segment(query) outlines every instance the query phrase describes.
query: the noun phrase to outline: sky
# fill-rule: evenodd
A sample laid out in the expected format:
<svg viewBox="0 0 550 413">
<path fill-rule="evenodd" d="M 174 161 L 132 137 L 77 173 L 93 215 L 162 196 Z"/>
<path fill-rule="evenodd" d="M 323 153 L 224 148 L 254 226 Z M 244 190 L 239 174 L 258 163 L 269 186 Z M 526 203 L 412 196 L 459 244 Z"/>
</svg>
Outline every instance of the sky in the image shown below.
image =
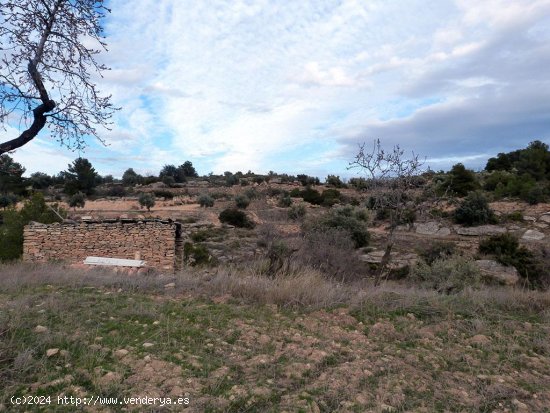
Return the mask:
<svg viewBox="0 0 550 413">
<path fill-rule="evenodd" d="M 88 158 L 100 173 L 120 177 L 129 166 L 141 173 L 157 173 L 165 163 L 178 165 L 189 159 L 200 174 L 245 171 L 316 175 L 324 179 L 329 173 L 349 178 L 360 172 L 347 170 L 361 143 L 379 139 L 386 149 L 398 144 L 408 154 L 418 154 L 433 170 L 448 169 L 458 161 L 475 170 L 482 169 L 490 156 L 524 147 L 535 138 L 550 144 L 550 0 L 367 0 L 253 1 L 225 0 L 194 1 L 180 0 L 109 0 L 108 5 L 112 11 L 105 21 L 106 39 L 109 51 L 99 58 L 112 69 L 96 79 L 101 91 L 112 95 L 114 104 L 122 108 L 115 116 L 112 131 L 100 131 L 108 146 L 89 138 L 89 148 L 79 153 L 62 148 L 46 131 L 11 155 L 31 172 L 57 173 L 79 155 Z M 14 125 L 0 132 L 0 140 L 11 138 L 17 131 Z"/>
</svg>

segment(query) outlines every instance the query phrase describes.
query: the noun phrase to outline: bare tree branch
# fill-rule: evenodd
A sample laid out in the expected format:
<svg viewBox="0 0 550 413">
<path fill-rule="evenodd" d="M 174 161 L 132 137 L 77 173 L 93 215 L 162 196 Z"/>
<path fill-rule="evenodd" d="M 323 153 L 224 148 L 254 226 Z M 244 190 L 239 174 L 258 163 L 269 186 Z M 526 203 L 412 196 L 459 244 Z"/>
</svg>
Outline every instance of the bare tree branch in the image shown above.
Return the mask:
<svg viewBox="0 0 550 413">
<path fill-rule="evenodd" d="M 17 122 L 13 116 L 21 114 L 19 123 L 27 128 L 18 137 L 0 144 L 0 154 L 19 148 L 32 140 L 48 124 L 52 135 L 64 146 L 81 149 L 87 146 L 86 138 L 93 136 L 104 142 L 98 135 L 97 126 L 108 128 L 113 114 L 117 109 L 110 102 L 111 96 L 101 96 L 92 80 L 90 69 L 100 74 L 108 68 L 96 61 L 95 56 L 101 51 L 87 46 L 81 40 L 85 38 L 95 40 L 101 49 L 106 48 L 102 33 L 101 20 L 109 10 L 103 5 L 103 0 L 2 0 L 0 11 L 0 49 L 4 53 L 0 58 L 0 123 L 4 128 Z"/>
</svg>

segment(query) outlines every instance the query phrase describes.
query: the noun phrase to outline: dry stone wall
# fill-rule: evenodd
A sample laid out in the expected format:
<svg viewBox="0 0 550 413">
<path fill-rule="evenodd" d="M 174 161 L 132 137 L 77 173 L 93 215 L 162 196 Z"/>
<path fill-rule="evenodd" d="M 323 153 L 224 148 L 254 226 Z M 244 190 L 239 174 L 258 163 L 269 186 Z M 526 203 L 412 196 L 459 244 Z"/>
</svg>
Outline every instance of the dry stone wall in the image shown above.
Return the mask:
<svg viewBox="0 0 550 413">
<path fill-rule="evenodd" d="M 179 265 L 177 258 L 176 238 L 181 239 L 181 225 L 171 221 L 134 221 L 62 223 L 44 225 L 32 222 L 24 228 L 24 243 L 23 260 L 31 262 L 57 261 L 82 262 L 87 256 L 94 256 L 129 259 L 138 258 L 147 262 L 147 266 L 162 270 L 174 271 Z"/>
</svg>

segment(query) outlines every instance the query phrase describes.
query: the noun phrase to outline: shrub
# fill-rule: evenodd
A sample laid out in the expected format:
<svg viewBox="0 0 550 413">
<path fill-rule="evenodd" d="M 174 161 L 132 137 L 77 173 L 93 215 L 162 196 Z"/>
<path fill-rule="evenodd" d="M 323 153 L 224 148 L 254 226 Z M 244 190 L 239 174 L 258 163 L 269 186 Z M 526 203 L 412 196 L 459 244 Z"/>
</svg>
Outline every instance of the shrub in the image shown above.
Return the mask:
<svg viewBox="0 0 550 413">
<path fill-rule="evenodd" d="M 186 242 L 184 245 L 184 262 L 189 265 L 194 266 L 204 265 L 212 263 L 212 258 L 213 258 L 209 252 L 208 248 L 203 245 L 199 244 L 194 245 L 194 244 L 190 242 Z"/>
<path fill-rule="evenodd" d="M 479 252 L 483 254 L 490 255 L 503 265 L 515 267 L 520 275 L 524 278 L 531 287 L 539 287 L 543 286 L 544 280 L 547 276 L 544 270 L 539 264 L 533 253 L 524 246 L 520 246 L 517 238 L 513 234 L 506 233 L 504 234 L 495 235 L 483 240 L 479 244 Z"/>
<path fill-rule="evenodd" d="M 324 191 L 323 192 L 321 196 L 323 200 L 321 205 L 325 206 L 330 207 L 339 202 L 341 198 L 341 194 L 338 190 L 334 189 L 328 189 Z"/>
<path fill-rule="evenodd" d="M 546 194 L 544 190 L 540 185 L 536 185 L 526 192 L 526 196 L 522 198 L 530 204 L 533 205 L 540 203 L 545 202 L 547 198 Z"/>
<path fill-rule="evenodd" d="M 219 220 L 224 223 L 237 227 L 242 228 L 250 228 L 248 229 L 254 228 L 254 224 L 248 217 L 244 212 L 237 209 L 232 208 L 228 208 L 221 212 L 219 216 Z"/>
<path fill-rule="evenodd" d="M 333 175 L 328 175 L 326 179 L 326 184 L 330 186 L 332 186 L 336 188 L 340 188 L 345 187 L 345 185 L 341 180 L 339 176 Z"/>
<path fill-rule="evenodd" d="M 435 242 L 425 248 L 419 250 L 419 255 L 428 265 L 432 265 L 434 261 L 438 260 L 447 259 L 455 253 L 456 247 L 454 243 L 450 242 Z"/>
<path fill-rule="evenodd" d="M 12 194 L 0 194 L 0 208 L 6 208 L 17 203 L 18 198 L 16 195 Z"/>
<path fill-rule="evenodd" d="M 260 196 L 259 192 L 254 188 L 248 188 L 243 194 L 251 200 L 258 199 Z"/>
<path fill-rule="evenodd" d="M 76 209 L 76 207 L 82 208 L 84 207 L 86 202 L 86 198 L 84 194 L 81 192 L 77 192 L 77 193 L 71 196 L 68 201 L 69 206 Z"/>
<path fill-rule="evenodd" d="M 250 200 L 247 196 L 243 195 L 237 195 L 235 198 L 235 203 L 238 209 L 245 209 L 249 206 L 250 202 Z"/>
<path fill-rule="evenodd" d="M 207 194 L 201 194 L 198 199 L 198 202 L 200 206 L 205 208 L 209 207 L 213 207 L 215 202 L 213 197 Z"/>
<path fill-rule="evenodd" d="M 288 218 L 292 220 L 298 220 L 303 219 L 306 214 L 306 209 L 304 205 L 300 204 L 294 204 L 289 208 L 288 213 Z"/>
<path fill-rule="evenodd" d="M 107 195 L 113 197 L 124 197 L 126 194 L 126 190 L 123 186 L 119 185 L 117 185 L 110 187 L 107 191 Z"/>
<path fill-rule="evenodd" d="M 30 199 L 26 200 L 20 212 L 11 207 L 2 213 L 3 224 L 0 227 L 0 261 L 4 261 L 16 259 L 20 257 L 22 253 L 23 243 L 23 227 L 31 221 L 34 221 L 46 224 L 62 221 L 46 204 L 42 193 L 34 193 Z M 57 209 L 61 217 L 67 214 L 63 209 L 57 208 L 57 204 L 53 204 L 53 209 Z"/>
<path fill-rule="evenodd" d="M 322 204 L 324 199 L 323 198 L 319 192 L 319 191 L 313 189 L 309 187 L 306 188 L 306 189 L 300 192 L 300 195 L 304 201 L 314 205 L 320 205 Z"/>
<path fill-rule="evenodd" d="M 292 200 L 290 196 L 290 195 L 286 194 L 288 195 L 284 195 L 279 198 L 278 205 L 280 207 L 290 207 L 292 204 Z"/>
<path fill-rule="evenodd" d="M 301 197 L 301 193 L 300 189 L 296 188 L 295 188 L 290 191 L 290 197 L 297 198 Z"/>
<path fill-rule="evenodd" d="M 153 191 L 154 196 L 160 198 L 170 199 L 170 200 L 174 198 L 174 194 L 171 192 L 167 190 L 158 190 L 158 189 Z"/>
<path fill-rule="evenodd" d="M 422 285 L 445 293 L 458 292 L 467 287 L 478 287 L 481 283 L 481 274 L 474 262 L 458 255 L 434 260 L 431 265 L 423 261 L 419 261 L 416 266 L 413 267 L 409 278 L 414 282 Z"/>
<path fill-rule="evenodd" d="M 150 193 L 140 193 L 138 197 L 138 201 L 139 203 L 142 207 L 146 207 L 148 211 L 154 206 L 156 201 L 155 199 L 155 195 Z"/>
<path fill-rule="evenodd" d="M 357 249 L 368 245 L 370 238 L 365 217 L 363 210 L 357 210 L 353 207 L 349 206 L 345 206 L 331 210 L 322 216 L 306 225 L 311 230 L 320 230 L 322 231 L 328 228 L 338 229 L 348 231 Z"/>
<path fill-rule="evenodd" d="M 493 211 L 489 207 L 487 199 L 479 192 L 473 192 L 468 195 L 454 212 L 454 219 L 456 223 L 468 226 L 474 226 L 492 223 L 496 223 L 496 218 Z"/>
<path fill-rule="evenodd" d="M 475 173 L 471 170 L 466 169 L 464 165 L 460 163 L 455 164 L 449 172 L 444 183 L 445 189 L 447 188 L 457 195 L 460 196 L 466 196 L 470 192 L 479 189 L 479 184 L 476 177 Z"/>
<path fill-rule="evenodd" d="M 356 280 L 364 275 L 365 267 L 354 250 L 355 245 L 353 240 L 351 239 L 349 231 L 337 228 L 325 228 L 307 232 L 304 237 L 304 241 L 302 247 L 298 252 L 296 259 L 302 264 L 319 270 L 327 276 L 332 279 L 343 282 Z"/>
</svg>

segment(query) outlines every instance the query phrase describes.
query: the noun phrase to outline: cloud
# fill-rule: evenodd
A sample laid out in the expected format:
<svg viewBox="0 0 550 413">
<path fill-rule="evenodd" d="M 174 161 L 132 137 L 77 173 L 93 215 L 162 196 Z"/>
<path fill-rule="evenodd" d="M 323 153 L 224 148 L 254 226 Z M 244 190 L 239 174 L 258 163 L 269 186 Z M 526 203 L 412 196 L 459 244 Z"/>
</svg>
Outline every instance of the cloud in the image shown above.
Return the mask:
<svg viewBox="0 0 550 413">
<path fill-rule="evenodd" d="M 103 62 L 113 68 L 97 80 L 102 91 L 113 95 L 114 103 L 123 109 L 115 115 L 113 129 L 101 135 L 110 144 L 107 148 L 92 142 L 85 155 L 105 173 L 119 174 L 129 166 L 139 171 L 157 171 L 165 164 L 191 160 L 201 173 L 254 169 L 261 173 L 270 170 L 345 174 L 345 168 L 359 142 L 378 137 L 389 145 L 398 143 L 419 153 L 441 167 L 461 159 L 481 166 L 485 157 L 524 146 L 532 139 L 550 140 L 547 116 L 549 107 L 544 91 L 550 90 L 550 0 L 455 0 L 412 0 L 405 2 L 338 0 L 309 2 L 239 1 L 193 2 L 189 0 L 110 0 L 111 15 L 105 20 L 109 53 L 100 56 Z M 40 164 L 47 135 L 41 135 L 40 145 L 20 150 L 26 152 L 29 170 Z"/>
</svg>

